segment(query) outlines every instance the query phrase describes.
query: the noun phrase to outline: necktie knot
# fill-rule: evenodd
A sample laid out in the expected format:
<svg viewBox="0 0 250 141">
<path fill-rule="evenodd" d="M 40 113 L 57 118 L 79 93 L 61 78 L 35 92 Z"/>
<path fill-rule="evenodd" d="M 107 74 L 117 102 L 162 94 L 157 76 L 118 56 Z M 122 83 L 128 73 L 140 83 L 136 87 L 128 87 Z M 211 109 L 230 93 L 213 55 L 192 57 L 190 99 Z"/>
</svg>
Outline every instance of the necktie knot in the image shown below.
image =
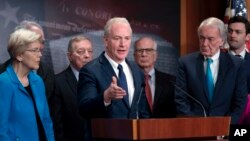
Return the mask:
<svg viewBox="0 0 250 141">
<path fill-rule="evenodd" d="M 242 58 L 242 56 L 238 54 L 236 55 L 234 55 L 240 58 Z"/>
<path fill-rule="evenodd" d="M 118 68 L 119 72 L 123 70 L 123 68 L 121 64 L 119 64 L 117 68 Z"/>
<path fill-rule="evenodd" d="M 145 74 L 145 77 L 146 81 L 150 80 L 151 76 L 149 74 Z"/>
<path fill-rule="evenodd" d="M 209 66 L 213 61 L 211 58 L 207 58 L 207 62 Z"/>
</svg>

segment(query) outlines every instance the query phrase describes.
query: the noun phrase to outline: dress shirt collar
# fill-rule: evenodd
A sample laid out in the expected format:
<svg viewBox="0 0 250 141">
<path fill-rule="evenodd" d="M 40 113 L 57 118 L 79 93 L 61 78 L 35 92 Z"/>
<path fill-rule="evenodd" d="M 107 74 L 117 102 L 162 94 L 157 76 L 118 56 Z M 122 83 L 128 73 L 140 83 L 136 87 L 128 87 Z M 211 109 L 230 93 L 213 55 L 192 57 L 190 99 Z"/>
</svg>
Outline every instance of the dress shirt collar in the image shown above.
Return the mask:
<svg viewBox="0 0 250 141">
<path fill-rule="evenodd" d="M 77 82 L 79 79 L 79 71 L 76 69 L 71 65 L 70 66 L 73 73 L 76 78 Z"/>
<path fill-rule="evenodd" d="M 240 55 L 242 59 L 245 57 L 246 51 L 246 46 L 245 49 L 238 54 L 239 55 Z M 229 50 L 229 53 L 235 56 L 236 54 L 233 50 Z"/>
<path fill-rule="evenodd" d="M 113 60 L 113 59 L 108 56 L 106 52 L 105 53 L 104 55 L 110 63 L 112 67 L 117 69 L 117 68 L 119 64 Z M 126 64 L 125 60 L 124 60 L 120 63 L 123 67 L 123 69 L 125 64 Z"/>
<path fill-rule="evenodd" d="M 219 60 L 220 50 L 214 55 L 215 56 L 209 57 L 214 61 L 212 62 Z M 204 57 L 205 61 L 204 59 L 205 62 L 208 57 Z"/>
</svg>

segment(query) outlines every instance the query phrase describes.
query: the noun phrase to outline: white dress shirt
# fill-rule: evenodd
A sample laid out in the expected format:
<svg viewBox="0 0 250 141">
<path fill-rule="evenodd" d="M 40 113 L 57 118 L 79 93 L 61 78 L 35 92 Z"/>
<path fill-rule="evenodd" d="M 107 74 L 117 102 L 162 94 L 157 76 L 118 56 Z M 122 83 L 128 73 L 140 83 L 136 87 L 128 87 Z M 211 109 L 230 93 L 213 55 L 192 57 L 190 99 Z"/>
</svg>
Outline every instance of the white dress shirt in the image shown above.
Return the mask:
<svg viewBox="0 0 250 141">
<path fill-rule="evenodd" d="M 220 51 L 218 51 L 215 55 L 210 58 L 213 60 L 213 61 L 210 66 L 212 73 L 214 85 L 215 85 L 217 80 L 219 68 L 219 59 Z M 205 56 L 204 63 L 204 69 L 206 75 L 207 62 L 206 59 L 207 59 Z"/>
<path fill-rule="evenodd" d="M 133 76 L 131 71 L 129 67 L 125 61 L 125 60 L 121 63 L 120 64 L 122 65 L 124 73 L 125 73 L 128 89 L 129 102 L 129 106 L 131 106 L 134 94 L 134 89 L 135 91 Z M 119 80 L 119 72 L 118 68 L 117 68 L 119 64 L 114 61 L 108 56 L 106 52 L 104 53 L 106 54 L 104 54 L 107 59 L 111 65 L 113 69 L 116 74 L 116 75 Z"/>
</svg>

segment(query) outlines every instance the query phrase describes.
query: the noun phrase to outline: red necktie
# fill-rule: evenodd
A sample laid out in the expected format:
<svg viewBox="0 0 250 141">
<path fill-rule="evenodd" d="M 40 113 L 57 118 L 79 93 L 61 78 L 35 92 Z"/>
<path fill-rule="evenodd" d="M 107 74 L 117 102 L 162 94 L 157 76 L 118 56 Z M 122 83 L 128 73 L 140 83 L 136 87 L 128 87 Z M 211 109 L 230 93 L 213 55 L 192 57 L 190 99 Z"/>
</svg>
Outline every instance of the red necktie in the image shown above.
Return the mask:
<svg viewBox="0 0 250 141">
<path fill-rule="evenodd" d="M 146 74 L 145 75 L 145 82 L 146 86 L 145 87 L 147 100 L 150 107 L 150 110 L 153 111 L 153 106 L 152 97 L 150 85 L 149 86 L 150 75 Z"/>
</svg>

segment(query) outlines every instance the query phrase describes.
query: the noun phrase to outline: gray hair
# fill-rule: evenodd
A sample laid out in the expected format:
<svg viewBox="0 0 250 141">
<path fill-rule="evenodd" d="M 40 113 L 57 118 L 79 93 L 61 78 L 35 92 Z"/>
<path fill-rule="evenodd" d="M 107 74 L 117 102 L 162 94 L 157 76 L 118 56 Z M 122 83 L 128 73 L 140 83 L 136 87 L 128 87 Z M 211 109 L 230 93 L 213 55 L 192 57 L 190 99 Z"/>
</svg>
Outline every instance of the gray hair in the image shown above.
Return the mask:
<svg viewBox="0 0 250 141">
<path fill-rule="evenodd" d="M 156 51 L 157 49 L 157 43 L 152 37 L 148 37 L 144 36 L 146 37 L 142 37 L 135 41 L 134 46 L 134 52 L 136 50 L 136 46 L 138 43 L 139 42 L 144 39 L 152 40 L 153 44 L 153 47 Z"/>
<path fill-rule="evenodd" d="M 107 21 L 105 26 L 104 27 L 104 37 L 108 36 L 110 34 L 110 30 L 111 26 L 115 23 L 123 23 L 129 25 L 129 26 L 131 30 L 131 34 L 132 33 L 132 29 L 130 25 L 130 24 L 126 18 L 122 17 L 116 17 L 112 18 Z"/>
<path fill-rule="evenodd" d="M 224 43 L 226 42 L 227 38 L 227 31 L 224 23 L 220 19 L 213 17 L 209 17 L 211 18 L 208 18 L 202 21 L 202 22 L 198 28 L 197 33 L 198 31 L 198 37 L 201 30 L 204 26 L 212 26 L 218 28 L 220 33 L 220 37 L 223 39 Z"/>
<path fill-rule="evenodd" d="M 68 52 L 72 52 L 73 50 L 73 45 L 72 47 L 73 42 L 78 42 L 84 40 L 88 40 L 91 44 L 92 46 L 92 43 L 90 39 L 82 35 L 79 35 L 72 37 L 69 42 L 68 45 Z"/>
<path fill-rule="evenodd" d="M 38 27 L 39 29 L 43 30 L 41 26 L 37 23 L 35 21 L 31 21 L 26 20 L 22 21 L 19 25 L 20 26 L 18 26 L 14 29 L 18 29 L 22 28 L 27 29 L 31 29 L 32 26 Z"/>
</svg>

